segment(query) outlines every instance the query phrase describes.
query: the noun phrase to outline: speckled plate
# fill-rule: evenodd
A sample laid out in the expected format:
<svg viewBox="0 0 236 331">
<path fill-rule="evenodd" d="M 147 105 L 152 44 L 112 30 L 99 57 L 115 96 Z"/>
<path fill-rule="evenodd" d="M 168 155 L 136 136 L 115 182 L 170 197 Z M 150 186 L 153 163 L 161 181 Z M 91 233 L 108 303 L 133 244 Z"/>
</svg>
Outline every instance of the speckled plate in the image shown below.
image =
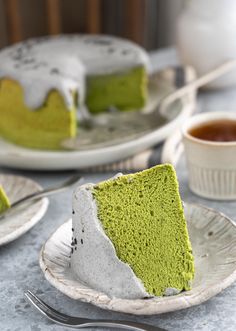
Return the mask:
<svg viewBox="0 0 236 331">
<path fill-rule="evenodd" d="M 49 202 L 47 198 L 43 198 L 34 202 L 32 202 L 13 215 L 9 216 L 2 220 L 0 220 L 0 246 L 8 243 L 16 239 L 25 233 L 35 225 L 44 215 L 48 207 Z M 42 189 L 40 185 L 34 181 L 28 178 L 19 176 L 11 175 L 0 174 L 0 184 L 4 189 L 11 203 L 16 201 L 29 194 L 33 193 Z"/>
<path fill-rule="evenodd" d="M 77 137 L 73 139 L 66 139 L 62 144 L 65 150 L 57 151 L 48 151 L 28 149 L 15 145 L 0 139 L 0 165 L 16 168 L 35 170 L 60 170 L 79 169 L 97 166 L 115 162 L 122 160 L 136 154 L 162 141 L 188 117 L 190 116 L 195 108 L 195 91 L 175 102 L 170 106 L 165 114 L 160 114 L 157 107 L 163 97 L 172 92 L 177 88 L 190 81 L 196 77 L 193 69 L 189 67 L 172 67 L 164 70 L 152 75 L 149 81 L 149 96 L 147 104 L 144 109 L 126 112 L 109 112 L 96 116 L 98 121 L 102 126 L 97 125 L 89 129 L 79 128 Z"/>
<path fill-rule="evenodd" d="M 231 284 L 236 280 L 236 227 L 231 220 L 224 215 L 214 210 L 199 205 L 185 204 L 185 214 L 187 219 L 190 237 L 192 243 L 195 260 L 195 266 L 196 272 L 192 290 L 180 293 L 179 295 L 166 297 L 135 300 L 127 300 L 116 298 L 110 298 L 105 294 L 88 287 L 79 280 L 74 277 L 70 269 L 71 229 L 72 225 L 70 220 L 63 224 L 48 240 L 43 247 L 40 254 L 40 266 L 46 278 L 52 285 L 71 298 L 91 303 L 102 308 L 115 311 L 140 315 L 150 315 L 173 311 L 190 307 L 202 303 L 220 292 Z"/>
</svg>

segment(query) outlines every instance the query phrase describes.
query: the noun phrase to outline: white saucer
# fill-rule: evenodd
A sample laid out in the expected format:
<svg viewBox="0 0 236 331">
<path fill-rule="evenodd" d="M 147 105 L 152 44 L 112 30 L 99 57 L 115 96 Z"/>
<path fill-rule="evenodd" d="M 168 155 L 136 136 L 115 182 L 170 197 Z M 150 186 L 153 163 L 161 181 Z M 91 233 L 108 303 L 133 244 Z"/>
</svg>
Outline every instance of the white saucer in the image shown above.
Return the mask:
<svg viewBox="0 0 236 331">
<path fill-rule="evenodd" d="M 13 215 L 9 216 L 2 220 L 0 220 L 0 246 L 8 243 L 16 239 L 25 233 L 35 225 L 44 215 L 48 207 L 49 201 L 46 197 L 35 202 L 31 202 L 30 204 L 20 211 Z M 0 184 L 4 189 L 11 203 L 15 202 L 25 196 L 40 190 L 42 188 L 39 184 L 32 180 L 24 177 L 12 175 L 0 174 Z"/>
<path fill-rule="evenodd" d="M 106 114 L 98 115 L 102 121 L 112 117 L 113 127 L 106 130 L 96 126 L 94 130 L 86 130 L 79 127 L 79 132 L 74 144 L 78 149 L 72 150 L 48 151 L 23 148 L 0 139 L 0 165 L 10 167 L 21 169 L 40 170 L 61 170 L 80 169 L 103 165 L 123 160 L 149 148 L 162 141 L 166 138 L 177 128 L 181 125 L 183 121 L 191 115 L 195 108 L 196 104 L 195 95 L 194 91 L 174 103 L 170 106 L 165 114 L 161 114 L 157 111 L 155 112 L 157 105 L 163 97 L 172 92 L 179 86 L 178 80 L 183 80 L 183 84 L 195 78 L 195 71 L 191 68 L 172 68 L 168 68 L 155 74 L 149 82 L 149 95 L 148 102 L 145 108 L 139 111 L 121 112 L 113 114 Z M 181 79 L 177 77 L 180 72 Z M 137 119 L 137 112 L 140 114 Z M 70 145 L 70 138 L 67 143 Z"/>
<path fill-rule="evenodd" d="M 214 210 L 199 205 L 185 204 L 185 213 L 188 223 L 190 238 L 192 243 L 195 260 L 195 268 L 196 272 L 192 290 L 191 291 L 183 292 L 175 296 L 148 299 L 132 300 L 127 300 L 116 298 L 110 298 L 105 294 L 88 287 L 79 280 L 74 278 L 70 268 L 70 263 L 71 239 L 72 233 L 71 229 L 72 225 L 70 220 L 65 223 L 60 227 L 56 231 L 48 240 L 43 247 L 40 254 L 40 266 L 46 278 L 49 282 L 63 293 L 72 298 L 78 300 L 91 303 L 102 308 L 115 311 L 140 315 L 147 315 L 158 314 L 186 308 L 202 303 L 220 292 L 231 284 L 236 280 L 236 227 L 231 220 L 224 215 Z"/>
</svg>

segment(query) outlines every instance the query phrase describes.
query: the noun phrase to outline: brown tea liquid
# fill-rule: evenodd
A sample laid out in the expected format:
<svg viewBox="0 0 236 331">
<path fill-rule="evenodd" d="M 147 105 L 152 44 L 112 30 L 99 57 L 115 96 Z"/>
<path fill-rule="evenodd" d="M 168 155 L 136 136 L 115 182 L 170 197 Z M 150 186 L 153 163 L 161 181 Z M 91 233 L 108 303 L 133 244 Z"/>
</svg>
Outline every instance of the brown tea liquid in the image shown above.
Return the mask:
<svg viewBox="0 0 236 331">
<path fill-rule="evenodd" d="M 188 132 L 190 135 L 196 138 L 203 140 L 219 142 L 229 142 L 236 141 L 236 120 L 233 120 L 223 119 L 221 120 L 213 120 L 199 125 L 190 129 Z"/>
</svg>

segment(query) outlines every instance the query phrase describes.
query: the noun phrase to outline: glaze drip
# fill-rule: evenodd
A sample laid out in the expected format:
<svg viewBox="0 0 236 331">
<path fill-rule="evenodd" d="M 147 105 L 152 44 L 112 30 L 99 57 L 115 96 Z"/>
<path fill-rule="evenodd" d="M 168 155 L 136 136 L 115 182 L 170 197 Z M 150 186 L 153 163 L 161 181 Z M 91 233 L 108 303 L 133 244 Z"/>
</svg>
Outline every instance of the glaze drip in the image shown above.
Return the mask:
<svg viewBox="0 0 236 331">
<path fill-rule="evenodd" d="M 72 91 L 78 91 L 80 106 L 84 103 L 86 91 L 86 77 L 106 74 L 119 73 L 141 65 L 145 66 L 149 71 L 149 59 L 147 53 L 140 47 L 129 41 L 109 36 L 89 35 L 75 35 L 69 36 L 50 37 L 44 37 L 36 39 L 32 39 L 6 48 L 0 52 L 0 78 L 8 77 L 19 82 L 24 90 L 25 102 L 30 109 L 36 109 L 43 104 L 49 91 L 54 89 L 58 90 L 63 97 L 68 108 L 71 108 L 73 104 L 73 95 Z"/>
</svg>

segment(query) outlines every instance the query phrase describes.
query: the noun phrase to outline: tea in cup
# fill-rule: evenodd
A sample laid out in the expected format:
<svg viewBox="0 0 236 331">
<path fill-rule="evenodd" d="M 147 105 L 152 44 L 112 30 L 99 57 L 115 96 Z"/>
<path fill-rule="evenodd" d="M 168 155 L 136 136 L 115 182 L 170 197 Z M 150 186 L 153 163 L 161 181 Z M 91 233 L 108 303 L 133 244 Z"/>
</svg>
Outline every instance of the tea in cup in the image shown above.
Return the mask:
<svg viewBox="0 0 236 331">
<path fill-rule="evenodd" d="M 227 112 L 210 112 L 195 115 L 187 120 L 182 127 L 181 133 L 169 138 L 164 147 L 162 160 L 165 162 L 176 163 L 184 147 L 189 176 L 189 185 L 191 190 L 198 195 L 206 198 L 220 200 L 232 200 L 236 199 L 236 114 Z"/>
</svg>

